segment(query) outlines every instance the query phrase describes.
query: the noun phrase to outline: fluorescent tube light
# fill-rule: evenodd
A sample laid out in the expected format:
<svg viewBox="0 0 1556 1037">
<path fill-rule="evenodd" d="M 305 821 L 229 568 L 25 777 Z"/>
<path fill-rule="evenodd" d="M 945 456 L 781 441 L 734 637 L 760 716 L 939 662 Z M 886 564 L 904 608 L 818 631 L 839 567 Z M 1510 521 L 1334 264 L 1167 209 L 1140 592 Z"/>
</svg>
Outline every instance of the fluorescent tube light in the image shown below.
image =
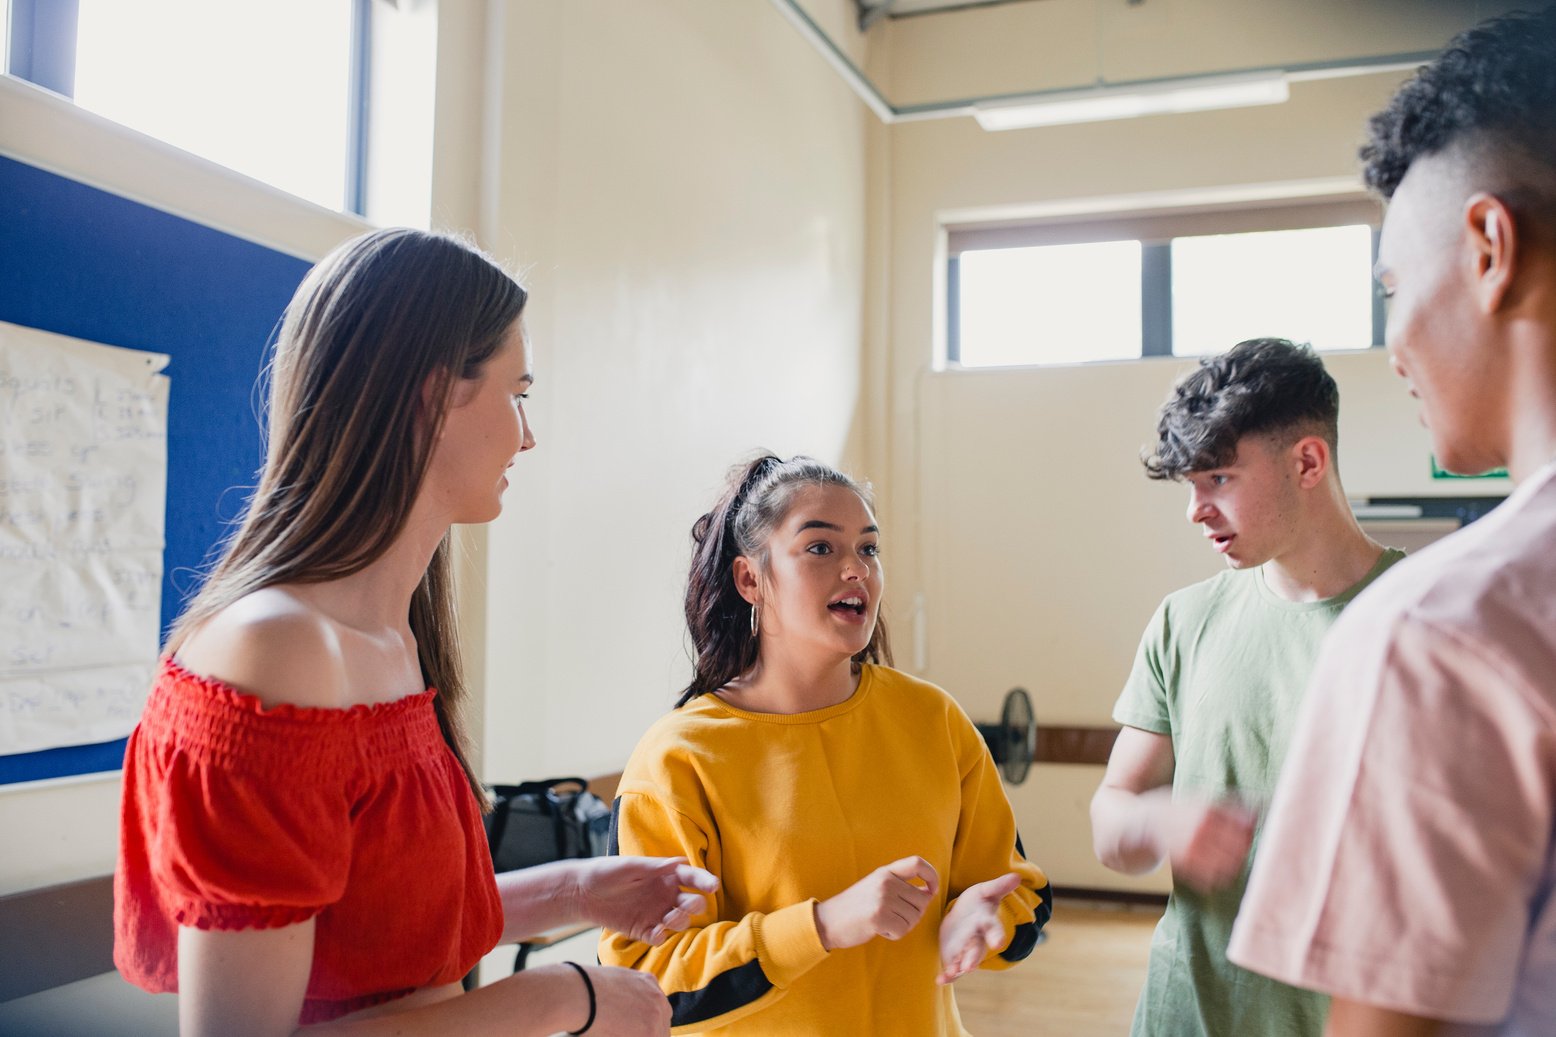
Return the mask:
<svg viewBox="0 0 1556 1037">
<path fill-rule="evenodd" d="M 1179 113 L 1282 103 L 1289 99 L 1289 89 L 1283 72 L 1246 75 L 1205 77 L 1127 86 L 1108 86 L 1072 91 L 1060 91 L 1007 102 L 978 104 L 973 112 L 983 129 L 992 131 L 1139 117 L 1145 115 Z"/>
</svg>

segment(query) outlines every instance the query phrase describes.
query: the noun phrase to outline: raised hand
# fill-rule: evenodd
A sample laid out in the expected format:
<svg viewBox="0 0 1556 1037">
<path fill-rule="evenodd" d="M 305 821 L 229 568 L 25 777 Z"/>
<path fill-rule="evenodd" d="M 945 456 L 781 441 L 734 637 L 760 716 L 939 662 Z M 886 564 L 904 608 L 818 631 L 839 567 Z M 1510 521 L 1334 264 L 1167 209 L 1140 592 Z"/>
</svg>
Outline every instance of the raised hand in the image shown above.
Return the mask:
<svg viewBox="0 0 1556 1037">
<path fill-rule="evenodd" d="M 816 922 L 823 946 L 830 950 L 858 946 L 878 936 L 893 940 L 900 939 L 919 922 L 938 889 L 939 879 L 933 867 L 921 857 L 910 856 L 877 868 L 841 893 L 819 904 L 816 910 Z"/>
<path fill-rule="evenodd" d="M 1004 926 L 998 914 L 1001 900 L 1020 885 L 1020 876 L 1013 872 L 969 887 L 960 896 L 942 921 L 939 937 L 942 971 L 936 983 L 949 983 L 977 968 L 990 951 L 998 949 L 1005 940 Z"/>
<path fill-rule="evenodd" d="M 580 916 L 590 922 L 624 934 L 636 941 L 658 946 L 670 932 L 684 930 L 705 907 L 706 897 L 718 891 L 719 879 L 704 869 L 688 864 L 684 858 L 602 857 L 582 861 L 575 877 Z"/>
</svg>

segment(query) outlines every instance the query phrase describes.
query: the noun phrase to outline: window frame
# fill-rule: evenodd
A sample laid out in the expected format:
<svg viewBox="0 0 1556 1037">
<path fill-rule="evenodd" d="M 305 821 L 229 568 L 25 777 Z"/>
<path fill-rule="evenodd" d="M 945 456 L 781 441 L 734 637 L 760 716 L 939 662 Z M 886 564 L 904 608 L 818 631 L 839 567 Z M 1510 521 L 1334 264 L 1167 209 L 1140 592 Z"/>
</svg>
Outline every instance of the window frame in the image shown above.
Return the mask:
<svg viewBox="0 0 1556 1037">
<path fill-rule="evenodd" d="M 1336 196 L 1215 206 L 1191 206 L 1049 219 L 946 224 L 945 366 L 959 370 L 985 370 L 981 367 L 964 367 L 960 361 L 961 286 L 960 259 L 964 252 L 992 249 L 1078 244 L 1133 239 L 1141 243 L 1141 351 L 1138 358 L 1179 357 L 1173 350 L 1172 275 L 1171 245 L 1173 238 L 1364 225 L 1371 229 L 1371 265 L 1376 266 L 1382 210 L 1380 202 L 1368 195 L 1360 192 Z M 1382 348 L 1386 311 L 1382 294 L 1372 291 L 1371 349 Z M 1003 366 L 1026 368 L 1060 365 L 1040 360 L 1028 364 Z"/>
<path fill-rule="evenodd" d="M 76 43 L 79 20 L 79 0 L 10 0 L 4 72 L 73 100 L 76 74 Z M 372 40 L 375 0 L 351 0 L 351 25 L 347 101 L 347 141 L 343 212 L 366 219 L 369 150 Z"/>
</svg>

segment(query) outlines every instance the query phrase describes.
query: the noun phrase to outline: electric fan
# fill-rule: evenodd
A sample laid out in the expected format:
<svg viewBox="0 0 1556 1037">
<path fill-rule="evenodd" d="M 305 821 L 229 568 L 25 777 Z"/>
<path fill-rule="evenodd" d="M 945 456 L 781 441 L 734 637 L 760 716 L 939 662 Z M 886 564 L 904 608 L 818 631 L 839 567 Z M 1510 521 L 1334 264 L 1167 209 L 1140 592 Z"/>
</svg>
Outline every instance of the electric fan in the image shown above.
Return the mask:
<svg viewBox="0 0 1556 1037">
<path fill-rule="evenodd" d="M 1004 780 L 1014 785 L 1021 784 L 1026 778 L 1035 753 L 1036 733 L 1034 715 L 1030 697 L 1024 689 L 1017 687 L 1010 690 L 1004 697 L 1000 720 L 996 723 L 980 723 L 975 725 L 984 738 Z"/>
</svg>

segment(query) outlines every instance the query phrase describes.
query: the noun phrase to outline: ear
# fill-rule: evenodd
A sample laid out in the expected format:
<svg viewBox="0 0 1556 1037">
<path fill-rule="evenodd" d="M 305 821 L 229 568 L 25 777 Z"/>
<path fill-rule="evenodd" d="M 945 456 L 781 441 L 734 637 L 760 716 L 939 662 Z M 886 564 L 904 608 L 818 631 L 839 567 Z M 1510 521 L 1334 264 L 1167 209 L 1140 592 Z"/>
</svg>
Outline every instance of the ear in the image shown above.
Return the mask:
<svg viewBox="0 0 1556 1037">
<path fill-rule="evenodd" d="M 1465 207 L 1465 230 L 1473 261 L 1474 291 L 1482 313 L 1490 315 L 1499 311 L 1505 303 L 1516 272 L 1519 244 L 1514 216 L 1503 200 L 1481 191 L 1470 198 Z"/>
<path fill-rule="evenodd" d="M 735 557 L 732 563 L 732 574 L 737 591 L 745 601 L 754 605 L 759 604 L 761 600 L 760 573 L 753 561 L 744 555 Z"/>
<path fill-rule="evenodd" d="M 1299 486 L 1305 489 L 1310 489 L 1320 484 L 1330 469 L 1332 462 L 1332 457 L 1329 445 L 1323 437 L 1315 435 L 1301 437 L 1291 448 L 1290 456 L 1295 464 Z"/>
</svg>

